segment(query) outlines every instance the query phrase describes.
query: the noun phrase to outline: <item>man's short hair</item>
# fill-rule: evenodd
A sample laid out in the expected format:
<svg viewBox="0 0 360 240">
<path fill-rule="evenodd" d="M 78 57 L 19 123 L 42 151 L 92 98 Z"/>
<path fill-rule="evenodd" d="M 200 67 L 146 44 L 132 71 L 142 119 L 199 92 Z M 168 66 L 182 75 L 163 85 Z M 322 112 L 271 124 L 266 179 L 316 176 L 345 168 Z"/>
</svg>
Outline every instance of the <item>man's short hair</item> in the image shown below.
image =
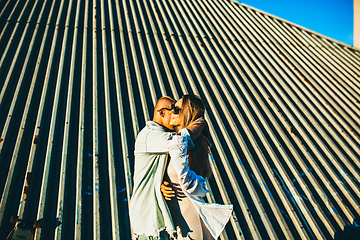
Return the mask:
<svg viewBox="0 0 360 240">
<path fill-rule="evenodd" d="M 157 111 L 159 107 L 158 108 L 159 102 L 161 102 L 162 100 L 166 100 L 165 99 L 170 101 L 174 103 L 177 101 L 172 98 L 168 96 L 163 96 L 165 97 L 161 97 L 160 100 L 159 98 L 154 108 L 154 117 L 156 113 L 156 111 Z"/>
<path fill-rule="evenodd" d="M 163 96 L 165 97 L 161 97 L 158 101 L 159 102 L 161 100 L 166 99 L 172 101 L 172 102 L 176 102 L 177 101 L 172 98 L 168 96 Z"/>
</svg>

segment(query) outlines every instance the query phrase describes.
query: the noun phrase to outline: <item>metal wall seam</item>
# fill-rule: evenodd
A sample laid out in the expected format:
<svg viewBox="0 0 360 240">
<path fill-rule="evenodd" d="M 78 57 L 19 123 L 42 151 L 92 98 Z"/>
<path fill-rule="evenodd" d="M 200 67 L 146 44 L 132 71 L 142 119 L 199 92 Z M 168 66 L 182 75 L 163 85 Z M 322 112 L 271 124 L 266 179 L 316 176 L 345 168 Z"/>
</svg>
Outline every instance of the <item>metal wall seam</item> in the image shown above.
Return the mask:
<svg viewBox="0 0 360 240">
<path fill-rule="evenodd" d="M 142 34 L 145 37 L 149 47 L 149 49 L 152 45 L 147 36 L 148 34 L 146 27 L 146 24 L 144 24 L 143 19 L 143 14 L 141 10 L 141 8 L 140 1 L 136 1 L 137 5 L 136 5 L 139 12 L 137 13 L 140 15 L 140 19 L 141 23 L 138 22 L 140 21 L 135 21 L 136 30 L 136 34 L 138 39 L 138 43 L 140 48 L 140 54 L 142 58 L 142 64 L 144 68 L 150 94 L 151 102 L 147 100 L 146 101 L 146 96 L 144 92 L 141 96 L 142 101 L 144 101 L 144 103 L 148 103 L 150 104 L 150 108 L 151 110 L 151 106 L 155 106 L 157 99 L 156 92 L 150 70 L 149 62 L 147 56 L 146 50 L 144 42 L 142 38 Z M 145 120 L 146 121 L 150 121 L 149 106 L 143 109 L 146 111 Z M 135 9 L 133 1 L 130 1 L 130 3 L 132 10 L 134 16 L 136 16 L 135 11 Z M 142 84 L 141 86 L 139 86 L 141 92 L 145 90 Z M 142 28 L 144 31 L 144 33 L 142 33 Z"/>
<path fill-rule="evenodd" d="M 336 46 L 336 48 L 340 49 L 340 51 L 344 52 L 348 57 L 356 59 L 355 61 L 360 61 L 360 56 L 359 49 L 354 48 L 352 52 L 349 48 L 342 48 L 337 44 L 334 43 L 332 44 Z M 356 65 L 355 66 L 356 68 Z"/>
<path fill-rule="evenodd" d="M 9 3 L 11 2 L 9 1 L 8 0 L 0 13 L 0 20 L 3 14 L 7 8 Z M 15 3 L 17 4 L 13 7 L 13 12 L 16 8 L 16 5 L 21 1 L 19 0 Z M 2 33 L 1 35 L 0 33 L 0 41 L 1 39 Z M 6 28 L 2 29 L 5 30 L 5 29 Z"/>
<path fill-rule="evenodd" d="M 182 79 L 181 83 L 183 82 L 184 85 L 189 84 L 190 90 L 183 91 L 183 94 L 187 94 L 193 91 L 195 95 L 201 96 L 201 90 L 199 90 L 196 84 L 193 80 L 194 78 L 202 81 L 199 71 L 197 71 L 196 66 L 197 65 L 192 56 L 188 48 L 190 44 L 186 40 L 192 37 L 188 32 L 182 21 L 179 21 L 179 15 L 174 16 L 170 14 L 170 9 L 174 9 L 173 12 L 177 13 L 177 7 L 175 6 L 173 1 L 170 1 L 171 6 L 165 5 L 166 10 L 169 12 L 169 17 L 174 26 L 175 30 L 175 34 L 171 35 L 171 39 L 176 51 L 177 55 L 180 59 L 183 70 L 185 74 L 184 79 Z M 174 23 L 178 22 L 178 24 Z"/>
<path fill-rule="evenodd" d="M 166 92 L 164 85 L 162 83 L 161 75 L 159 71 L 159 67 L 157 61 L 153 46 L 152 45 L 151 40 L 149 36 L 151 34 L 146 24 L 145 14 L 144 13 L 142 9 L 141 1 L 136 1 L 139 17 L 140 15 L 141 26 L 144 32 L 143 34 L 144 34 L 146 40 L 147 46 L 149 49 L 150 54 L 152 63 L 154 64 L 154 68 L 156 75 L 159 79 L 160 92 L 161 90 L 162 94 L 162 96 L 166 96 L 165 92 Z M 141 51 L 145 69 L 146 75 L 147 76 L 149 89 L 152 102 L 153 107 L 156 103 L 158 98 L 157 99 L 156 91 L 154 85 L 154 80 L 152 79 L 150 66 L 146 56 L 145 46 L 142 44 L 140 44 Z M 140 28 L 138 34 L 141 35 L 141 30 Z"/>
<path fill-rule="evenodd" d="M 314 65 L 309 63 L 306 59 L 307 58 L 301 59 L 297 56 L 301 57 L 301 55 L 297 50 L 296 48 L 293 48 L 293 50 L 290 50 L 290 46 L 284 45 L 288 50 L 284 52 L 287 53 L 287 52 L 291 53 L 293 51 L 298 54 L 292 54 L 291 56 L 301 63 L 302 61 L 307 62 L 308 64 L 306 64 L 302 63 L 301 65 L 306 69 L 312 68 L 313 72 L 317 74 L 318 75 L 327 76 L 328 79 L 331 79 L 330 75 L 326 72 L 323 71 L 323 69 L 319 69 L 314 68 Z M 283 37 L 287 38 L 288 36 L 283 31 L 278 24 L 275 24 L 268 16 L 264 16 L 262 19 L 267 20 L 263 22 L 265 23 L 267 22 L 269 27 L 273 29 L 273 31 L 269 31 L 269 33 L 276 36 L 275 34 L 279 34 L 281 31 L 283 35 Z M 341 86 L 346 89 L 348 90 L 346 91 L 352 93 L 352 95 L 356 94 L 354 90 L 352 88 L 350 89 L 343 85 Z M 312 72 L 308 70 L 307 71 L 310 75 L 311 73 Z M 316 78 L 316 75 L 312 74 L 313 77 Z M 307 73 L 304 71 L 302 71 L 302 73 Z M 318 72 L 322 70 L 322 73 Z M 337 80 L 341 82 L 343 80 Z M 259 15 L 258 12 L 257 15 Z M 346 92 L 343 93 L 346 94 Z"/>
<path fill-rule="evenodd" d="M 187 93 L 185 82 L 182 75 L 181 70 L 185 71 L 186 77 L 191 77 L 188 66 L 184 58 L 179 49 L 177 42 L 179 41 L 183 41 L 183 37 L 179 31 L 175 31 L 179 34 L 179 38 L 177 41 L 177 36 L 171 35 L 167 36 L 165 29 L 169 26 L 167 18 L 165 16 L 163 8 L 160 1 L 155 1 L 159 4 L 157 5 L 161 15 L 163 16 L 163 20 L 165 23 L 165 28 L 163 25 L 159 15 L 158 14 L 155 7 L 154 0 L 150 0 L 154 7 L 154 14 L 157 14 L 158 17 L 157 22 L 160 29 L 161 33 L 163 39 L 169 56 L 178 80 L 180 83 L 181 89 L 183 94 Z M 175 85 L 170 82 L 172 93 L 177 99 L 179 96 L 178 92 L 176 89 Z M 174 48 L 177 53 L 177 57 L 180 61 L 182 67 L 179 66 L 175 58 L 175 55 L 171 47 L 170 42 L 172 43 Z M 169 18 L 173 17 L 170 14 Z M 166 3 L 164 7 L 167 7 Z"/>
<path fill-rule="evenodd" d="M 134 95 L 134 93 L 132 85 L 130 67 L 129 57 L 127 55 L 127 48 L 125 44 L 125 32 L 123 31 L 126 31 L 126 35 L 129 39 L 129 42 L 133 42 L 132 34 L 132 30 L 130 24 L 130 19 L 129 18 L 131 15 L 128 10 L 127 3 L 126 5 L 126 0 L 122 0 L 124 12 L 125 20 L 125 21 L 124 25 L 120 25 L 121 23 L 118 25 L 123 27 L 122 28 L 120 32 L 121 37 L 120 41 L 122 45 L 122 50 L 125 70 L 125 74 L 127 86 L 129 100 L 132 119 L 133 132 L 135 139 L 139 131 L 138 117 L 137 116 Z M 133 43 L 130 43 L 130 47 L 131 47 Z M 120 17 L 119 21 L 122 21 Z M 129 50 L 132 51 L 132 49 Z"/>
<path fill-rule="evenodd" d="M 20 24 L 20 22 L 22 15 L 26 8 L 29 1 L 30 0 L 27 0 L 21 12 L 18 17 L 12 32 L 11 35 L 10 39 L 13 39 L 15 35 Z M 0 35 L 0 40 L 1 42 L 4 32 L 5 32 L 10 21 L 12 16 L 14 13 L 16 9 L 16 5 L 21 1 L 19 0 L 18 0 L 7 20 L 6 24 Z M 13 41 L 8 41 L 6 47 L 2 56 L 0 60 L 0 68 L 2 67 L 4 60 L 6 57 L 11 44 L 15 44 L 14 43 Z M 34 4 L 33 9 L 35 9 L 35 5 Z M 23 35 L 25 35 L 24 32 Z M 2 95 L 1 93 L 0 96 Z M 7 86 L 6 84 L 5 86 Z M 1 100 L 1 96 L 0 98 Z"/>
<path fill-rule="evenodd" d="M 102 52 L 103 60 L 103 64 L 104 76 L 103 80 L 104 84 L 105 106 L 106 130 L 107 150 L 108 170 L 110 199 L 111 213 L 111 227 L 112 239 L 120 240 L 119 216 L 118 211 L 118 203 L 116 183 L 116 176 L 114 158 L 113 132 L 112 123 L 111 124 L 112 119 L 110 97 L 110 90 L 109 83 L 110 79 L 109 74 L 108 57 L 107 52 L 108 54 L 106 39 L 105 13 L 104 0 L 100 0 L 101 18 Z M 108 11 L 111 12 L 110 5 L 108 5 Z M 110 29 L 110 35 L 111 33 L 113 29 Z"/>
<path fill-rule="evenodd" d="M 142 66 L 141 62 L 139 60 L 140 57 L 138 57 L 137 50 L 135 44 L 135 39 L 137 39 L 140 46 L 140 51 L 144 51 L 145 50 L 141 47 L 143 46 L 142 36 L 141 36 L 138 22 L 136 13 L 134 8 L 133 1 L 129 1 L 130 5 L 131 13 L 133 14 L 129 15 L 129 20 L 127 24 L 129 30 L 128 34 L 129 38 L 131 54 L 132 54 L 133 62 L 135 70 L 135 76 L 137 80 L 137 88 L 139 92 L 140 101 L 142 106 L 142 110 L 144 117 L 145 122 L 150 120 L 146 98 L 144 86 L 142 80 L 140 66 Z M 140 55 L 144 56 L 145 52 L 140 52 L 139 56 Z M 134 25 L 134 29 L 131 28 L 131 25 L 132 21 Z M 134 18 L 130 19 L 130 17 L 131 16 Z M 143 63 L 146 64 L 148 63 Z"/>
<path fill-rule="evenodd" d="M 39 134 L 40 125 L 42 118 L 42 111 L 39 111 L 38 114 L 35 126 L 34 127 L 34 134 L 32 139 L 34 140 L 31 145 L 31 149 L 28 162 L 27 173 L 32 171 L 36 146 L 37 139 Z M 29 92 L 28 99 L 32 96 L 33 90 L 35 86 L 35 82 L 38 76 L 37 74 L 38 74 L 40 63 L 42 59 L 43 47 L 46 41 L 45 40 L 47 37 L 47 33 L 49 28 L 47 27 L 45 30 L 45 32 L 42 43 L 42 47 L 40 47 L 39 55 L 38 56 L 37 63 L 32 80 L 32 85 L 30 88 Z M 44 82 L 43 89 L 41 96 L 41 100 L 40 102 L 39 109 L 43 109 L 43 104 L 45 101 L 46 95 L 49 79 L 49 77 L 47 77 Z M 18 216 L 23 219 L 25 203 L 19 208 L 18 212 Z M 28 113 L 28 109 L 30 105 L 30 101 L 27 101 L 27 107 L 24 115 L 23 116 L 23 123 L 25 127 L 25 125 L 26 116 Z M 54 11 L 50 11 L 49 19 L 53 12 Z M 24 179 L 24 186 L 26 185 L 26 181 Z M 55 4 L 53 3 L 52 8 L 52 10 Z M 21 142 L 19 138 L 17 142 Z M 17 147 L 15 150 L 18 151 Z"/>
<path fill-rule="evenodd" d="M 101 235 L 100 208 L 100 182 L 99 159 L 99 150 L 98 117 L 99 116 L 98 109 L 98 70 L 98 55 L 97 32 L 98 28 L 97 23 L 97 9 L 96 0 L 93 0 L 92 5 L 92 36 L 91 41 L 92 39 L 92 145 L 93 143 L 92 150 L 92 159 L 93 163 L 92 170 L 92 178 L 93 212 L 92 227 L 93 233 L 93 240 L 100 239 Z"/>
<path fill-rule="evenodd" d="M 68 175 L 66 171 L 67 164 L 68 160 L 68 142 L 70 138 L 70 132 L 69 128 L 71 124 L 73 124 L 70 120 L 72 109 L 73 87 L 75 75 L 75 69 L 76 54 L 77 42 L 79 19 L 80 9 L 80 5 L 81 1 L 78 1 L 76 8 L 76 13 L 74 27 L 74 33 L 71 50 L 72 49 L 70 68 L 68 88 L 67 97 L 66 111 L 66 115 L 64 121 L 64 128 L 61 161 L 58 196 L 57 203 L 57 219 L 61 224 L 55 228 L 55 235 L 54 239 L 61 240 L 62 233 L 63 219 L 64 208 L 65 196 L 65 182 Z M 70 3 L 68 11 L 67 16 L 70 17 L 70 13 L 72 9 L 72 3 Z M 70 26 L 69 18 L 68 17 L 67 22 L 66 32 Z M 67 39 L 67 34 L 65 34 L 64 40 Z"/>
<path fill-rule="evenodd" d="M 262 52 L 264 52 L 263 50 Z M 275 64 L 275 66 L 276 66 L 276 65 Z"/>
<path fill-rule="evenodd" d="M 334 43 L 331 45 L 335 45 L 337 49 L 338 49 L 343 52 L 346 56 L 353 59 L 352 62 L 354 62 L 354 63 L 358 61 L 360 61 L 360 54 L 356 51 L 351 51 L 347 48 L 342 48 L 337 44 Z M 355 66 L 356 67 L 357 67 L 356 63 Z"/>
<path fill-rule="evenodd" d="M 83 200 L 82 195 L 84 190 L 83 185 L 83 173 L 84 145 L 85 119 L 85 87 L 86 83 L 87 63 L 87 49 L 88 29 L 89 13 L 88 15 L 90 1 L 85 1 L 84 19 L 83 38 L 82 46 L 81 65 L 81 80 L 80 94 L 79 111 L 78 140 L 77 153 L 76 176 L 76 195 L 74 219 L 74 239 L 81 239 L 82 224 L 83 206 Z"/>
<path fill-rule="evenodd" d="M 176 87 L 174 85 L 174 81 L 172 77 L 170 72 L 170 68 L 165 58 L 165 54 L 163 50 L 159 39 L 159 35 L 156 30 L 155 24 L 148 6 L 148 1 L 143 1 L 144 7 L 146 12 L 146 16 L 141 10 L 140 14 L 144 28 L 146 25 L 145 19 L 146 17 L 149 22 L 151 29 L 151 33 L 146 26 L 147 35 L 147 39 L 150 50 L 151 57 L 154 64 L 157 80 L 159 83 L 161 94 L 163 96 L 167 96 L 168 94 L 166 90 L 163 77 L 161 75 L 160 67 L 156 59 L 155 51 L 153 45 L 151 44 L 150 37 L 151 36 L 154 38 L 156 45 L 158 53 L 160 56 L 161 62 L 163 66 L 164 70 L 172 91 L 172 93 L 175 99 L 178 99 L 179 97 L 176 91 Z M 141 1 L 137 1 L 139 7 Z"/>
<path fill-rule="evenodd" d="M 143 26 L 144 26 L 146 36 L 146 40 L 150 51 L 151 59 L 152 63 L 154 64 L 154 68 L 156 75 L 156 80 L 158 81 L 161 94 L 161 96 L 167 96 L 163 78 L 161 75 L 161 72 L 159 64 L 156 57 L 156 52 L 155 52 L 153 44 L 151 42 L 151 38 L 152 36 L 155 41 L 157 49 L 155 50 L 159 51 L 161 62 L 164 66 L 165 69 L 169 69 L 169 68 L 166 61 L 164 61 L 164 52 L 162 51 L 158 36 L 158 35 L 155 28 L 153 19 L 152 18 L 146 1 L 140 2 L 142 1 L 137 1 L 138 7 L 140 12 L 139 12 Z M 143 2 L 146 13 L 145 15 L 140 5 Z M 146 24 L 146 20 L 148 21 L 150 25 L 151 31 L 147 28 Z M 170 80 L 171 79 L 171 75 L 170 75 L 166 77 Z M 169 70 L 165 70 L 166 74 L 169 74 Z M 175 99 L 179 97 L 174 95 Z"/>
<path fill-rule="evenodd" d="M 249 209 L 249 207 L 244 196 L 231 167 L 227 156 L 214 128 L 213 124 L 209 120 L 209 125 L 210 133 L 220 158 L 221 163 L 222 163 L 232 187 L 232 189 L 236 197 L 238 205 L 239 205 L 242 212 L 242 214 L 238 213 L 243 217 L 245 218 L 245 222 L 242 221 L 243 227 L 237 226 L 235 219 L 234 220 L 232 216 L 232 225 L 236 225 L 233 230 L 242 230 L 242 233 L 252 236 L 253 239 L 261 239 L 260 233 L 254 219 L 253 215 Z M 219 126 L 222 131 L 225 127 L 221 124 Z M 225 141 L 226 140 L 228 144 L 229 138 L 225 136 Z M 209 119 L 209 115 L 207 114 L 205 119 Z M 235 161 L 240 161 L 238 157 Z M 227 193 L 226 189 L 223 193 Z M 215 114 L 218 115 L 216 111 Z M 237 235 L 241 232 L 237 232 L 239 233 L 235 235 Z M 237 213 L 234 211 L 235 214 Z"/>
<path fill-rule="evenodd" d="M 72 48 L 71 61 L 70 65 L 69 82 L 67 96 L 66 113 L 64 125 L 64 132 L 62 148 L 61 162 L 59 184 L 59 188 L 57 206 L 57 219 L 61 224 L 55 228 L 55 235 L 54 239 L 61 239 L 62 232 L 64 207 L 65 195 L 65 181 L 68 174 L 66 171 L 66 169 L 68 158 L 69 127 L 71 123 L 70 118 L 72 111 L 71 105 L 73 96 L 73 92 L 74 76 L 75 72 L 74 68 L 75 66 L 76 52 L 76 48 L 78 31 L 79 19 L 80 5 L 81 1 L 78 1 L 76 8 L 76 13 L 74 27 L 74 34 Z M 68 13 L 67 13 L 70 18 L 70 13 L 72 9 L 72 0 L 69 6 Z M 68 17 L 66 25 L 70 26 L 69 19 Z M 68 27 L 66 27 L 65 31 L 68 31 Z M 65 34 L 66 39 L 68 34 Z"/>
<path fill-rule="evenodd" d="M 346 63 L 342 62 L 341 62 L 339 58 L 333 54 L 330 53 L 325 47 L 321 46 L 321 48 L 319 52 L 324 54 L 321 55 L 327 55 L 327 57 L 329 60 L 329 64 L 333 65 L 335 67 L 345 75 L 342 75 L 344 76 L 339 78 L 344 81 L 343 85 L 350 81 L 358 79 L 359 81 L 359 75 L 356 74 L 356 69 L 355 72 L 351 71 L 346 65 L 347 61 Z M 354 86 L 355 90 L 355 91 L 357 94 L 360 90 L 360 89 L 357 85 L 356 87 L 356 81 Z M 314 41 L 316 41 L 318 45 L 319 44 L 315 36 L 312 36 L 311 40 Z M 319 48 L 320 47 L 315 47 L 314 51 L 315 50 Z M 346 74 L 346 79 L 345 77 Z"/>
<path fill-rule="evenodd" d="M 24 13 L 27 7 L 27 5 L 28 1 L 27 1 L 22 10 L 16 21 L 15 26 L 11 34 L 11 39 L 14 39 L 17 34 L 21 34 L 22 37 L 20 38 L 17 49 L 12 60 L 12 63 L 10 68 L 9 71 L 11 73 L 13 69 L 15 63 L 18 58 L 21 47 L 23 42 L 26 35 L 29 24 L 24 24 L 26 25 L 24 30 L 17 28 L 20 26 L 22 26 L 21 22 L 22 18 L 27 17 Z M 17 44 L 17 42 L 13 41 L 8 41 L 5 48 L 4 53 L 2 56 L 0 60 L 0 69 L 3 65 L 4 61 L 8 56 L 10 47 L 13 44 Z M 31 19 L 33 15 L 35 8 L 36 8 L 36 4 L 34 4 L 28 19 Z M 4 90 L 5 90 L 9 80 L 9 78 L 7 78 L 5 82 L 3 90 Z M 1 103 L 3 96 L 3 91 L 0 94 L 0 103 Z M 4 31 L 6 28 L 5 26 Z M 1 42 L 1 37 L 0 40 Z"/>
<path fill-rule="evenodd" d="M 114 34 L 111 35 L 113 53 L 114 69 L 116 92 L 118 104 L 117 103 L 119 117 L 120 135 L 122 151 L 123 155 L 123 159 L 125 178 L 126 185 L 127 199 L 128 207 L 130 202 L 130 198 L 132 194 L 132 178 L 130 168 L 128 148 L 128 144 L 126 136 L 126 131 L 124 115 L 124 111 L 123 96 L 121 93 L 121 87 L 120 82 L 121 84 L 119 73 L 119 60 L 117 54 L 115 42 L 116 42 Z M 119 10 L 119 3 L 120 2 L 116 1 L 116 9 L 118 18 L 120 19 Z M 110 24 L 113 24 L 112 20 Z"/>
<path fill-rule="evenodd" d="M 317 88 L 322 89 L 318 86 L 320 85 L 316 85 Z M 317 84 L 318 83 L 312 82 L 313 84 Z M 316 64 L 313 64 L 314 67 Z M 336 114 L 332 114 L 335 115 L 336 118 Z M 342 121 L 340 120 L 340 122 L 344 122 Z M 305 49 L 304 49 L 305 51 L 307 50 Z M 331 109 L 330 111 L 332 112 Z M 326 94 L 325 92 L 324 94 Z M 310 79 L 311 79 L 311 78 L 310 77 Z M 329 100 L 329 99 L 328 98 L 328 100 Z M 326 102 L 326 101 L 325 100 L 325 102 Z M 350 130 L 350 132 L 351 132 L 351 131 Z M 343 134 L 343 133 L 342 132 L 342 134 Z"/>
<path fill-rule="evenodd" d="M 351 131 L 353 135 L 355 135 L 356 138 L 356 133 L 350 130 Z M 291 56 L 287 56 L 289 57 L 287 58 L 291 60 L 292 59 Z M 311 93 L 307 93 L 307 96 L 310 96 Z M 351 139 L 347 141 L 350 141 L 351 144 L 351 141 L 354 141 Z M 347 140 L 348 136 L 347 138 L 345 136 L 345 140 Z M 352 143 L 355 144 L 355 145 L 352 146 L 356 146 L 356 145 L 356 143 Z M 337 140 L 340 141 L 344 141 L 342 140 Z M 296 63 L 295 61 L 294 63 Z M 304 89 L 303 87 L 302 89 Z M 326 125 L 325 123 L 324 125 Z M 349 135 L 345 135 L 347 136 Z M 339 139 L 338 137 L 337 139 Z M 355 148 L 356 150 L 356 147 Z"/>
</svg>

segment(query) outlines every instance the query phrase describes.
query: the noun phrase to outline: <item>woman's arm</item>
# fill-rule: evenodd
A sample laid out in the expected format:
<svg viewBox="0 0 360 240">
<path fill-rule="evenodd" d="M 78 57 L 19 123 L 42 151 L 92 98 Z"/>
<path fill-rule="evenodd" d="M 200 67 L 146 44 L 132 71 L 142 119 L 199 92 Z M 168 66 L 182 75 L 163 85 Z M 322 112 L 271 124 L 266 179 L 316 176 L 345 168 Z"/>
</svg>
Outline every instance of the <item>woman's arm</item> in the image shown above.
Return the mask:
<svg viewBox="0 0 360 240">
<path fill-rule="evenodd" d="M 206 193 L 211 191 L 206 189 L 206 185 L 205 180 L 202 176 L 196 174 L 194 171 L 190 170 L 188 165 L 187 150 L 189 142 L 192 143 L 192 141 L 188 136 L 174 135 L 168 138 L 168 147 L 170 156 L 172 160 L 173 166 L 179 178 L 179 182 L 182 188 L 190 194 L 197 196 L 204 197 Z"/>
</svg>

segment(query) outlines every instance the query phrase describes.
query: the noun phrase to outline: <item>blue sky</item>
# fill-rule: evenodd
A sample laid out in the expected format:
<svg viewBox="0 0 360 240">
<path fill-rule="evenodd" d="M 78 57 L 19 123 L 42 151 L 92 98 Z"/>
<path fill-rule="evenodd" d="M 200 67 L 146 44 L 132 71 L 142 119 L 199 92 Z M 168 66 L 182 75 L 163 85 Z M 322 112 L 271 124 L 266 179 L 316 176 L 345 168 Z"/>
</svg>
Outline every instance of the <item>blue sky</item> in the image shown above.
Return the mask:
<svg viewBox="0 0 360 240">
<path fill-rule="evenodd" d="M 353 46 L 353 0 L 238 0 L 238 1 L 286 20 L 304 27 L 339 41 Z"/>
</svg>

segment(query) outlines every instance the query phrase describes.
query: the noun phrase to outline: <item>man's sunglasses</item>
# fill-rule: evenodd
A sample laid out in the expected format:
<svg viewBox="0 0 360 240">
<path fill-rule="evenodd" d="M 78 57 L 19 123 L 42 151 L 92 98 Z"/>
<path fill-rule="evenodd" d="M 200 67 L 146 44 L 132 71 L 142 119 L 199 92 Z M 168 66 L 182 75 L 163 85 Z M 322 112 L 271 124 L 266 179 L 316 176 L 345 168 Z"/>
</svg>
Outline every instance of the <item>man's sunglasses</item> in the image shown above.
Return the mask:
<svg viewBox="0 0 360 240">
<path fill-rule="evenodd" d="M 177 107 L 173 106 L 171 109 L 167 108 L 162 108 L 156 111 L 158 111 L 158 112 L 162 110 L 164 110 L 173 111 L 175 115 L 178 115 L 180 113 L 181 109 Z"/>
<path fill-rule="evenodd" d="M 177 115 L 180 113 L 181 109 L 177 107 L 173 106 L 173 108 L 172 109 L 174 114 Z"/>
</svg>

